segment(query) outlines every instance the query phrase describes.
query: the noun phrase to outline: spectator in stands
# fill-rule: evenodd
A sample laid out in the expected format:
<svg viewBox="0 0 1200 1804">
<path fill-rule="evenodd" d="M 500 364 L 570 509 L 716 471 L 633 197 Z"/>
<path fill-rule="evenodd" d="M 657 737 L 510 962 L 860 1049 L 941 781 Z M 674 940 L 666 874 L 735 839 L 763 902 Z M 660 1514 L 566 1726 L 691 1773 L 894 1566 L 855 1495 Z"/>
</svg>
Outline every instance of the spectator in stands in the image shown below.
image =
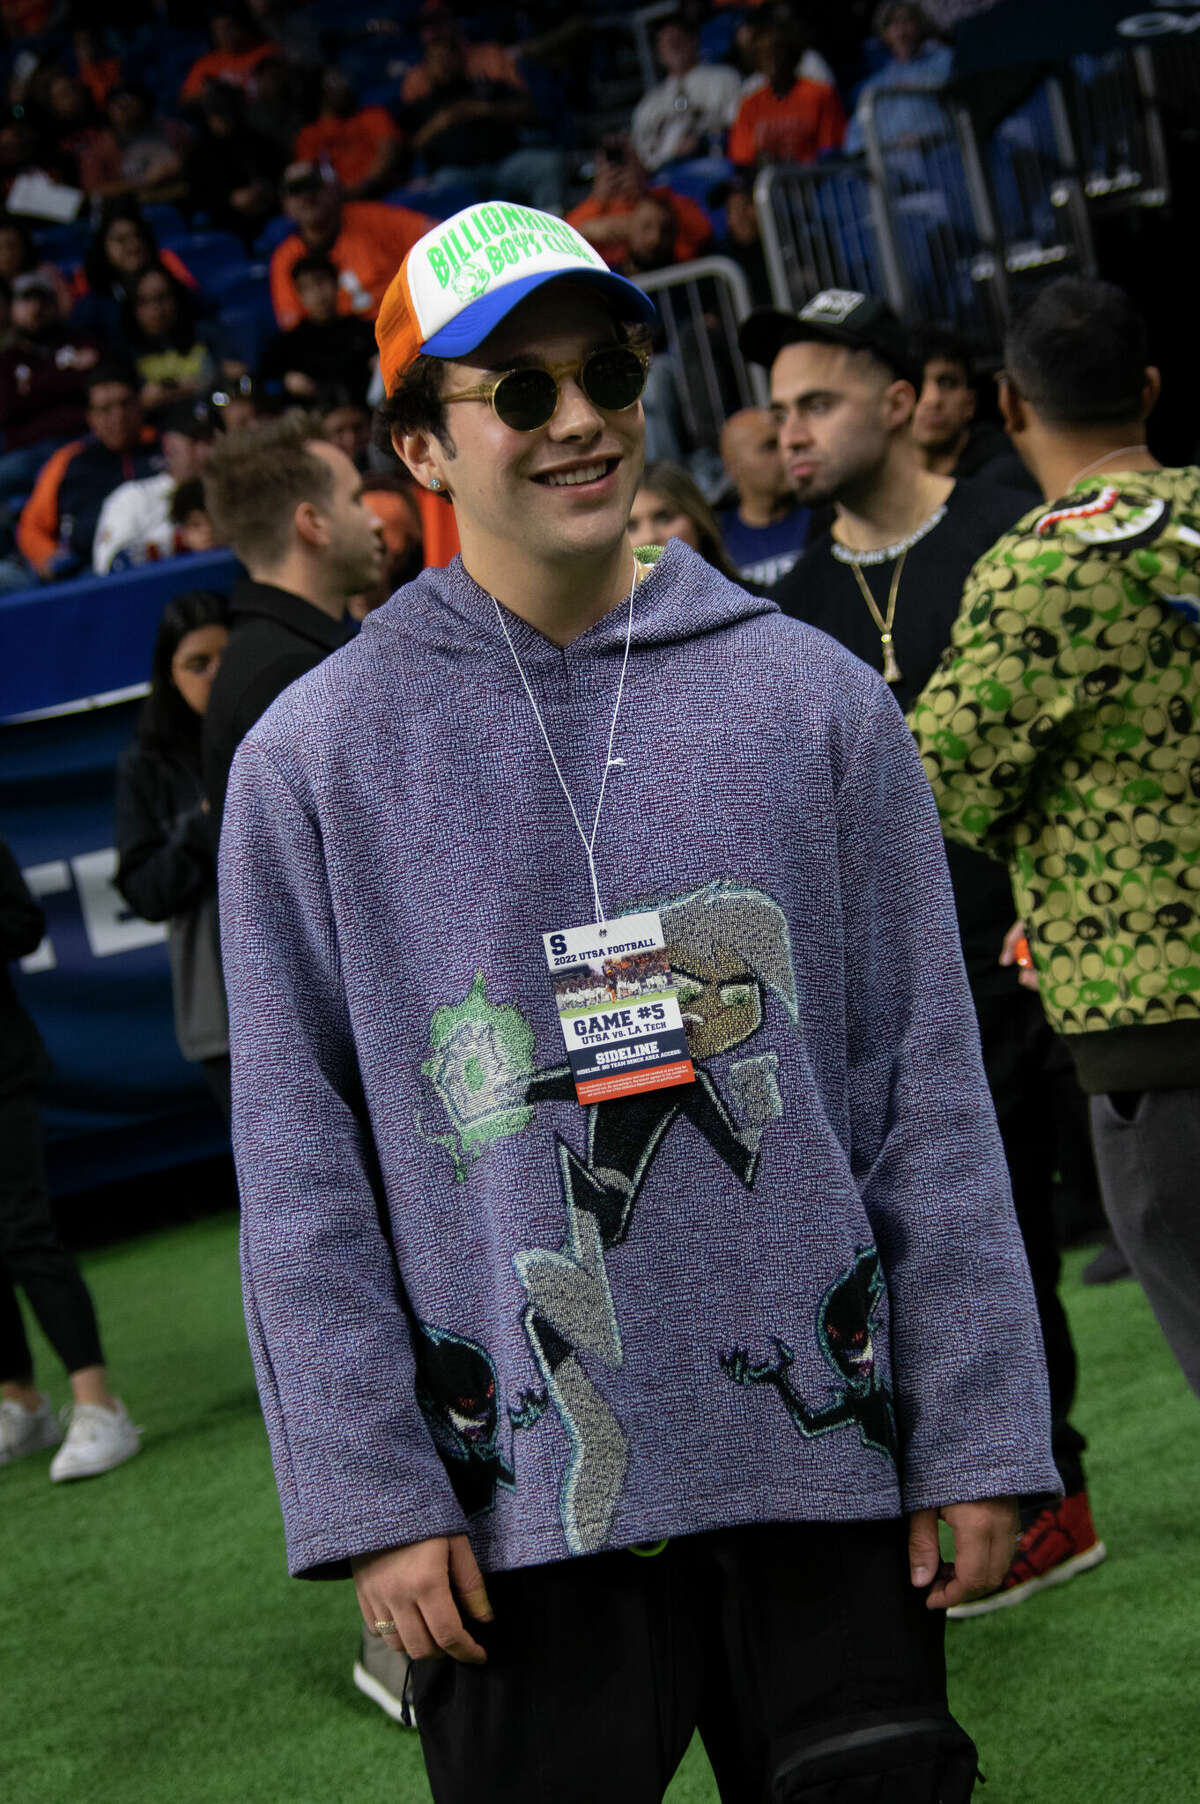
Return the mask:
<svg viewBox="0 0 1200 1804">
<path fill-rule="evenodd" d="M 6 965 L 35 951 L 44 935 L 45 920 L 9 847 L 0 841 L 0 1466 L 59 1444 L 63 1434 L 50 1398 L 36 1387 L 33 1359 L 15 1292 L 22 1289 L 44 1335 L 68 1373 L 73 1401 L 67 1437 L 49 1467 L 52 1482 L 97 1476 L 138 1453 L 140 1433 L 110 1389 L 91 1296 L 74 1259 L 61 1240 L 53 1218 L 42 1152 L 37 1090 L 50 1065 L 38 1031 L 17 996 Z"/>
<path fill-rule="evenodd" d="M 813 510 L 798 502 L 793 484 L 785 469 L 780 447 L 778 423 L 767 409 L 755 407 L 740 410 L 727 420 L 721 434 L 720 451 L 727 474 L 737 493 L 737 503 L 716 516 L 723 544 L 740 576 L 763 586 L 776 582 L 790 570 L 807 542 Z"/>
<path fill-rule="evenodd" d="M 248 10 L 260 35 L 276 48 L 275 62 L 283 62 L 305 73 L 320 66 L 325 58 L 320 22 L 313 16 L 313 8 L 295 6 L 292 0 L 247 0 Z M 261 78 L 262 64 L 258 72 Z"/>
<path fill-rule="evenodd" d="M 723 230 L 712 246 L 713 254 L 726 257 L 737 263 L 747 278 L 752 301 L 756 305 L 770 305 L 773 297 L 753 191 L 754 174 L 744 172 L 729 180 L 718 184 L 706 195 L 711 210 L 723 210 Z"/>
<path fill-rule="evenodd" d="M 682 466 L 666 459 L 647 464 L 633 502 L 629 525 L 630 540 L 633 545 L 664 545 L 674 538 L 681 539 L 724 576 L 739 583 L 740 575 L 725 550 L 715 515 L 695 481 Z"/>
<path fill-rule="evenodd" d="M 419 92 L 413 95 L 414 84 L 406 81 L 400 119 L 413 154 L 421 159 L 430 188 L 467 185 L 482 193 L 491 192 L 546 210 L 561 212 L 564 200 L 565 160 L 561 147 L 522 144 L 521 129 L 536 122 L 532 98 L 513 67 L 505 77 L 473 71 L 466 42 L 457 24 L 448 18 L 438 18 L 422 33 L 426 51 Z"/>
<path fill-rule="evenodd" d="M 196 322 L 189 289 L 161 265 L 151 265 L 132 279 L 121 315 L 122 342 L 141 380 L 140 403 L 148 413 L 190 396 L 212 391 L 222 363 L 218 330 Z"/>
<path fill-rule="evenodd" d="M 207 552 L 217 547 L 216 537 L 206 505 L 202 479 L 198 477 L 178 483 L 171 500 L 170 517 L 176 532 L 176 554 Z"/>
<path fill-rule="evenodd" d="M 77 70 L 81 81 L 85 84 L 97 109 L 103 109 L 111 93 L 121 79 L 121 59 L 114 53 L 105 33 L 90 27 L 77 27 L 73 40 Z"/>
<path fill-rule="evenodd" d="M 145 426 L 133 373 L 118 365 L 101 363 L 91 371 L 86 387 L 88 435 L 57 450 L 39 472 L 32 492 L 20 516 L 16 536 L 21 553 L 43 581 L 58 580 L 90 567 L 94 534 L 104 499 L 123 482 L 153 474 L 160 464 L 153 432 Z"/>
<path fill-rule="evenodd" d="M 116 890 L 143 920 L 167 923 L 176 1037 L 184 1059 L 201 1065 L 226 1123 L 230 1116 L 229 1036 L 219 948 L 215 846 L 202 779 L 203 721 L 212 687 L 229 639 L 227 598 L 211 591 L 193 590 L 176 596 L 165 608 L 156 635 L 149 694 L 139 714 L 136 736 L 121 757 L 116 779 Z"/>
<path fill-rule="evenodd" d="M 161 449 L 166 468 L 153 475 L 123 483 L 107 497 L 100 512 L 93 545 L 92 567 L 97 576 L 175 555 L 180 548 L 171 508 L 178 485 L 200 476 L 212 446 L 214 426 L 211 410 L 205 401 L 177 401 L 161 415 Z"/>
<path fill-rule="evenodd" d="M 889 61 L 863 84 L 845 139 L 845 150 L 856 154 L 865 148 L 864 124 L 868 100 L 873 104 L 875 131 L 880 145 L 883 149 L 915 152 L 946 137 L 946 120 L 938 104 L 924 99 L 918 94 L 879 94 L 880 90 L 895 88 L 941 88 L 949 78 L 952 66 L 952 51 L 934 37 L 931 25 L 919 6 L 907 0 L 885 0 L 875 14 L 874 31 L 890 52 Z"/>
<path fill-rule="evenodd" d="M 676 228 L 672 261 L 691 261 L 707 247 L 712 235 L 711 223 L 703 208 L 689 198 L 675 193 L 667 186 L 651 186 L 628 138 L 616 133 L 605 139 L 596 153 L 593 187 L 586 199 L 567 214 L 567 220 L 598 249 L 612 267 L 627 265 L 634 214 L 647 194 L 665 201 L 675 216 Z"/>
<path fill-rule="evenodd" d="M 968 576 L 977 562 L 1025 511 L 1025 497 L 994 486 L 955 480 L 926 470 L 909 431 L 922 369 L 913 360 L 909 333 L 877 298 L 839 289 L 818 294 L 796 316 L 766 308 L 749 315 L 739 333 L 744 355 L 770 370 L 772 406 L 788 472 L 804 502 L 834 504 L 831 529 L 817 536 L 772 593 L 785 612 L 825 631 L 882 674 L 902 709 L 914 702 L 948 646 Z M 1012 901 L 1007 874 L 990 860 L 952 845 L 947 848 L 962 944 L 991 1089 L 1036 1296 L 1049 1376 L 1054 1457 L 1070 1506 L 1048 1534 L 1038 1499 L 1026 1508 L 1013 1572 L 1032 1562 L 1043 1581 L 1055 1583 L 1105 1556 L 1088 1511 L 1082 1455 L 1086 1442 L 1070 1420 L 1076 1389 L 1076 1359 L 1068 1323 L 1058 1296 L 1060 1268 L 1052 1200 L 1059 1141 L 1052 1077 L 1058 1056 L 1040 1006 L 998 962 L 998 950 L 1011 923 Z"/>
<path fill-rule="evenodd" d="M 347 199 L 371 198 L 380 194 L 396 184 L 402 160 L 403 136 L 386 107 L 378 106 L 362 108 L 352 83 L 339 68 L 329 68 L 322 79 L 320 115 L 296 135 L 294 159 L 315 164 L 324 163 L 333 170 Z"/>
<path fill-rule="evenodd" d="M 80 158 L 80 183 L 93 201 L 128 196 L 142 203 L 158 200 L 177 200 L 183 193 L 183 160 L 189 136 L 182 123 L 156 116 L 150 90 L 134 83 L 122 82 L 113 87 L 104 104 L 107 124 Z"/>
<path fill-rule="evenodd" d="M 76 282 L 80 295 L 71 319 L 81 329 L 91 331 L 103 344 L 112 345 L 120 336 L 121 310 L 136 277 L 152 265 L 161 265 L 187 287 L 196 289 L 195 279 L 177 254 L 168 248 L 161 251 L 136 202 L 125 197 L 104 204 Z"/>
<path fill-rule="evenodd" d="M 247 125 L 244 93 L 224 83 L 211 83 L 200 99 L 195 137 L 187 158 L 186 175 L 191 211 L 206 214 L 212 227 L 233 232 L 250 246 L 277 211 L 279 180 L 286 160 L 271 139 Z"/>
<path fill-rule="evenodd" d="M 821 154 L 841 147 L 846 118 L 835 88 L 795 75 L 801 41 L 788 23 L 768 20 L 755 28 L 753 43 L 757 67 L 765 79 L 763 85 L 744 96 L 729 135 L 728 154 L 734 164 L 750 167 L 779 162 L 814 163 Z"/>
<path fill-rule="evenodd" d="M 20 217 L 0 212 L 0 274 L 13 284 L 19 275 L 36 273 L 52 286 L 60 313 L 65 317 L 69 313 L 73 299 L 69 285 L 56 265 L 39 256 L 28 222 Z"/>
<path fill-rule="evenodd" d="M 385 566 L 375 589 L 350 599 L 348 610 L 352 617 L 360 621 L 390 598 L 399 588 L 419 575 L 425 564 L 422 525 L 414 485 L 406 473 L 371 472 L 364 479 L 364 505 L 379 519 L 385 550 Z"/>
<path fill-rule="evenodd" d="M 101 354 L 95 340 L 62 322 L 53 286 L 40 272 L 18 275 L 12 287 L 11 328 L 8 343 L 0 353 L 0 422 L 3 426 L 3 450 L 0 454 L 0 502 L 28 494 L 38 471 L 52 452 L 85 430 L 86 383 Z"/>
<path fill-rule="evenodd" d="M 215 531 L 245 565 L 250 577 L 236 586 L 231 601 L 232 635 L 205 716 L 204 777 L 215 832 L 219 830 L 230 764 L 243 736 L 282 690 L 346 641 L 345 612 L 349 597 L 373 590 L 383 568 L 384 548 L 379 521 L 364 507 L 362 479 L 345 453 L 321 439 L 321 421 L 294 415 L 225 438 L 216 447 L 205 472 L 205 491 Z"/>
<path fill-rule="evenodd" d="M 245 121 L 248 127 L 273 145 L 278 165 L 282 166 L 292 161 L 295 138 L 312 117 L 313 107 L 307 92 L 309 84 L 304 74 L 283 58 L 272 56 L 263 59 L 256 70 L 254 90 L 243 93 Z"/>
<path fill-rule="evenodd" d="M 198 101 L 210 81 L 222 81 L 242 89 L 253 88 L 256 71 L 263 59 L 279 55 L 278 47 L 261 37 L 250 14 L 240 5 L 222 4 L 208 16 L 214 50 L 197 59 L 186 76 L 181 91 L 181 99 L 190 102 Z"/>
<path fill-rule="evenodd" d="M 643 167 L 651 172 L 674 160 L 723 153 L 726 135 L 740 106 L 742 84 L 736 72 L 728 66 L 701 63 L 698 32 L 681 14 L 658 22 L 654 40 L 657 59 L 666 72 L 666 79 L 646 93 L 632 114 L 631 133 L 633 146 Z"/>
<path fill-rule="evenodd" d="M 360 316 L 339 313 L 338 271 L 328 257 L 315 255 L 299 258 L 290 274 L 304 316 L 297 326 L 278 335 L 267 348 L 259 365 L 259 376 L 264 383 L 279 382 L 288 396 L 311 401 L 319 391 L 339 383 L 357 400 L 365 400 L 376 360 L 375 334 L 369 322 Z"/>
<path fill-rule="evenodd" d="M 804 78 L 822 85 L 837 86 L 831 63 L 811 44 L 809 22 L 786 0 L 775 0 L 775 4 L 767 4 L 757 11 L 740 15 L 733 35 L 731 60 L 743 75 L 742 95 L 754 92 L 766 85 L 766 78 L 759 65 L 756 36 L 759 27 L 768 23 L 782 24 L 791 31 L 797 53 L 794 72 L 797 79 Z M 822 19 L 823 35 L 832 22 L 827 15 Z M 854 55 L 859 51 L 857 38 L 854 45 Z"/>
<path fill-rule="evenodd" d="M 1116 1234 L 1190 1386 L 1200 1393 L 1200 1213 L 1195 1200 L 1200 1159 L 1200 1022 L 1198 1018 L 1196 681 L 1200 595 L 1200 468 L 1161 468 L 1146 442 L 1146 421 L 1159 395 L 1159 372 L 1149 364 L 1146 326 L 1127 296 L 1111 284 L 1062 279 L 1044 288 L 1008 332 L 999 402 L 1006 427 L 1040 485 L 1048 508 L 1021 521 L 972 572 L 948 655 L 911 712 L 915 732 L 948 835 L 984 849 L 1007 865 L 1048 1017 L 1071 1055 L 1088 1099 L 1101 1193 Z"/>
<path fill-rule="evenodd" d="M 63 173 L 76 185 L 80 185 L 81 159 L 87 157 L 101 134 L 103 125 L 89 91 L 81 81 L 60 67 L 50 71 L 45 87 L 46 129 L 64 160 Z"/>
<path fill-rule="evenodd" d="M 913 338 L 913 356 L 923 373 L 912 425 L 913 439 L 923 455 L 926 468 L 940 474 L 968 478 L 976 477 L 1036 496 L 1041 493 L 1000 426 L 976 418 L 979 385 L 969 344 L 950 328 L 930 327 L 919 330 Z"/>
<path fill-rule="evenodd" d="M 319 396 L 318 410 L 322 421 L 322 435 L 326 442 L 336 445 L 348 456 L 360 472 L 367 471 L 371 434 L 371 414 L 365 403 L 352 397 L 344 387 L 334 387 Z"/>
<path fill-rule="evenodd" d="M 427 216 L 406 208 L 365 201 L 344 201 L 339 186 L 312 164 L 296 163 L 286 171 L 283 184 L 284 210 L 296 225 L 296 232 L 278 244 L 270 260 L 271 299 L 280 330 L 289 330 L 302 322 L 303 310 L 291 273 L 302 257 L 320 255 L 332 262 L 339 274 L 339 312 L 373 320 L 389 281 L 409 248 L 433 223 Z"/>
</svg>

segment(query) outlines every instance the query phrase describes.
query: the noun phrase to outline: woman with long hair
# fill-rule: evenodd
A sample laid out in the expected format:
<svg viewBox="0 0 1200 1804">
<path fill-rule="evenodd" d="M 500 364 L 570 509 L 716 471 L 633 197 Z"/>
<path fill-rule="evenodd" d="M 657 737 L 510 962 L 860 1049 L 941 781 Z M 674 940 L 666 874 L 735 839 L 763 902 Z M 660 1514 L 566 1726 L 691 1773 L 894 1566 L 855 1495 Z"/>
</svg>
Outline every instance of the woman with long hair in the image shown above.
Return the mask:
<svg viewBox="0 0 1200 1804">
<path fill-rule="evenodd" d="M 210 328 L 196 324 L 189 289 L 163 265 L 156 261 L 131 278 L 121 310 L 121 335 L 141 382 L 140 399 L 147 412 L 214 388 L 219 372 L 219 357 L 214 333 Z"/>
<path fill-rule="evenodd" d="M 136 276 L 153 264 L 160 264 L 194 293 L 198 285 L 182 260 L 171 250 L 160 250 L 156 237 L 134 200 L 119 197 L 103 205 L 90 243 L 74 280 L 79 298 L 72 317 L 76 324 L 94 331 L 103 342 L 110 342 L 119 332 L 121 307 Z"/>
<path fill-rule="evenodd" d="M 680 538 L 723 575 L 743 587 L 747 585 L 725 551 L 715 514 L 695 481 L 680 465 L 668 460 L 659 460 L 647 464 L 631 511 L 630 532 L 633 544 L 665 544 L 670 538 Z"/>
<path fill-rule="evenodd" d="M 175 596 L 163 612 L 155 644 L 149 695 L 141 711 L 136 734 L 118 766 L 116 808 L 117 890 L 142 919 L 167 922 L 176 1034 L 184 1059 L 201 1064 L 227 1120 L 229 1115 L 228 1027 L 220 968 L 217 915 L 216 838 L 203 789 L 201 770 L 202 727 L 210 690 L 228 638 L 226 597 L 204 589 Z"/>
</svg>

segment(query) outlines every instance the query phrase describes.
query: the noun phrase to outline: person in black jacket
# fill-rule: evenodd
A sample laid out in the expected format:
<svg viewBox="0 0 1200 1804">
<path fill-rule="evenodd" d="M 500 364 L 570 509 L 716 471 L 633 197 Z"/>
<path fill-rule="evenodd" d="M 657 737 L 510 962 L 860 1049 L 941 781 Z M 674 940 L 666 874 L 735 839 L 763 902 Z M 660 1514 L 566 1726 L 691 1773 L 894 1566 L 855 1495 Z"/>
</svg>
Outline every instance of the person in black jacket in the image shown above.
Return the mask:
<svg viewBox="0 0 1200 1804">
<path fill-rule="evenodd" d="M 69 1373 L 73 1401 L 68 1432 L 49 1469 L 52 1481 L 96 1476 L 138 1453 L 140 1433 L 110 1390 L 92 1300 L 75 1261 L 61 1240 L 52 1216 L 43 1160 L 36 1090 L 50 1064 L 35 1025 L 18 998 L 7 962 L 30 955 L 42 940 L 46 920 L 26 885 L 12 851 L 0 840 L 0 1466 L 57 1444 L 63 1436 L 49 1397 L 35 1386 L 33 1362 L 16 1293 L 20 1286 L 46 1337 Z"/>
<path fill-rule="evenodd" d="M 214 845 L 201 773 L 202 726 L 210 691 L 228 640 L 228 609 L 225 596 L 199 589 L 179 595 L 165 608 L 156 637 L 150 693 L 139 717 L 137 733 L 118 766 L 116 800 L 117 890 L 142 919 L 168 922 L 176 1035 L 184 1058 L 201 1064 L 227 1121 L 229 1116 L 228 1028 L 220 969 Z"/>
<path fill-rule="evenodd" d="M 345 612 L 349 598 L 371 591 L 383 573 L 385 550 L 379 520 L 363 506 L 363 479 L 345 452 L 322 440 L 320 420 L 294 415 L 228 436 L 217 444 L 204 471 L 205 498 L 219 539 L 241 559 L 252 579 L 236 585 L 231 600 L 231 641 L 214 686 L 204 725 L 204 777 L 216 843 L 230 767 L 241 739 L 284 689 L 348 640 Z"/>
</svg>

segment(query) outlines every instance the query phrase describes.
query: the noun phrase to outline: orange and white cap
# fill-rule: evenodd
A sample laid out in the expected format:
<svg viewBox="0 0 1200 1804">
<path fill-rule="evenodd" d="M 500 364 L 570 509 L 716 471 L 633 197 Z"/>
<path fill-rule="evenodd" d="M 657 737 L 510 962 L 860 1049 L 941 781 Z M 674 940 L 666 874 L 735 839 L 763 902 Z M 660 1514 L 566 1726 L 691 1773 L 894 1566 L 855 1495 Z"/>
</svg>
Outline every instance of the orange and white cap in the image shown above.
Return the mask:
<svg viewBox="0 0 1200 1804">
<path fill-rule="evenodd" d="M 652 324 L 657 314 L 645 292 L 608 268 L 602 257 L 575 229 L 557 216 L 495 199 L 467 208 L 430 230 L 412 246 L 385 293 L 375 324 L 382 376 L 388 395 L 419 354 L 455 359 L 473 351 L 525 296 L 550 280 L 580 278 L 612 295 L 623 316 Z"/>
</svg>

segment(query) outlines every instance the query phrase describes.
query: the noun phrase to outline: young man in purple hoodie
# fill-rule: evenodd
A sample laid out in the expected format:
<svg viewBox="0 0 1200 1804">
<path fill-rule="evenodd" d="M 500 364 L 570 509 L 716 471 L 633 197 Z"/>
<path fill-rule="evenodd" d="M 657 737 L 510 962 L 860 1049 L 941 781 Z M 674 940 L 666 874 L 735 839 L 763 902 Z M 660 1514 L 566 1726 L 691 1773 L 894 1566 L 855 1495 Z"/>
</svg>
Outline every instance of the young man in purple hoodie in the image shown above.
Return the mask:
<svg viewBox="0 0 1200 1804">
<path fill-rule="evenodd" d="M 872 1782 L 892 1804 L 950 1804 L 971 1794 L 975 1748 L 946 1711 L 943 1609 L 999 1583 L 1014 1543 L 1015 1497 L 1055 1488 L 1038 1329 L 966 987 L 936 813 L 907 729 L 883 682 L 834 643 L 723 579 L 681 544 L 633 553 L 625 530 L 641 466 L 648 302 L 561 220 L 495 201 L 465 210 L 414 245 L 379 310 L 385 424 L 413 477 L 454 505 L 463 555 L 409 584 L 262 717 L 238 750 L 226 802 L 221 881 L 248 1322 L 295 1574 L 354 1578 L 367 1629 L 412 1657 L 418 1722 L 437 1804 L 659 1799 L 698 1726 L 725 1801 L 800 1801 Z M 955 1560 L 939 1563 L 938 1517 L 954 1532 Z"/>
</svg>

